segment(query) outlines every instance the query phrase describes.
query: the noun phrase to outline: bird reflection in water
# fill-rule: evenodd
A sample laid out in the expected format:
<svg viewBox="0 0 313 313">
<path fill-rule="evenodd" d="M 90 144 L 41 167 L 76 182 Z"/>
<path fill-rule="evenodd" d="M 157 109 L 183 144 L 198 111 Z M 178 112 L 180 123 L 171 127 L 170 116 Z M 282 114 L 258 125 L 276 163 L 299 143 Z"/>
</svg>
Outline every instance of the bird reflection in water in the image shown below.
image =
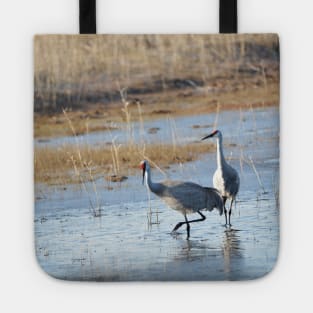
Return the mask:
<svg viewBox="0 0 313 313">
<path fill-rule="evenodd" d="M 240 238 L 239 234 L 240 230 L 236 230 L 231 228 L 226 230 L 225 229 L 224 236 L 222 245 L 222 249 L 224 258 L 224 271 L 227 279 L 231 279 L 234 277 L 232 277 L 235 272 L 241 268 L 240 263 L 243 259 L 242 254 L 242 249 L 240 246 Z"/>
<path fill-rule="evenodd" d="M 196 240 L 179 240 L 177 237 L 179 244 L 179 248 L 174 255 L 174 259 L 178 267 L 178 262 L 185 262 L 189 263 L 192 262 L 196 267 L 195 271 L 202 269 L 203 277 L 214 280 L 236 280 L 241 274 L 244 264 L 240 239 L 240 231 L 235 229 L 230 228 L 213 237 L 203 240 L 204 239 Z"/>
<path fill-rule="evenodd" d="M 206 258 L 215 258 L 220 256 L 221 254 L 219 250 L 214 245 L 210 244 L 210 240 L 182 240 L 181 243 L 181 247 L 180 251 L 178 255 L 176 255 L 176 260 L 179 259 L 183 260 L 190 261 L 200 260 Z"/>
</svg>

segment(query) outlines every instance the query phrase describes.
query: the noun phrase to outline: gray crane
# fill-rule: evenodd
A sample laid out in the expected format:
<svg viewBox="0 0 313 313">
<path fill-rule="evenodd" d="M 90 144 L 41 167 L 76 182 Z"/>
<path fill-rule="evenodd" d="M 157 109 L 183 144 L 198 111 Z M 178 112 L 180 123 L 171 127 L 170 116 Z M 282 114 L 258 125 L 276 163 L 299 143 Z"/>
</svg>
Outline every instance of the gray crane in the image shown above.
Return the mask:
<svg viewBox="0 0 313 313">
<path fill-rule="evenodd" d="M 207 218 L 200 212 L 204 210 L 211 211 L 215 208 L 219 211 L 220 215 L 222 215 L 224 206 L 222 198 L 218 190 L 211 188 L 206 188 L 194 183 L 189 182 L 175 181 L 168 180 L 158 183 L 152 183 L 150 166 L 148 162 L 145 160 L 140 163 L 140 167 L 143 171 L 143 185 L 145 181 L 148 189 L 163 200 L 169 207 L 182 213 L 186 220 L 177 224 L 172 231 L 173 233 L 186 223 L 187 229 L 187 240 L 190 236 L 190 224 L 203 221 Z M 187 214 L 198 213 L 201 218 L 194 220 L 187 220 Z"/>
<path fill-rule="evenodd" d="M 216 189 L 220 192 L 223 198 L 224 204 L 224 211 L 226 222 L 226 227 L 227 225 L 231 226 L 230 220 L 232 211 L 232 206 L 235 199 L 238 193 L 240 185 L 240 179 L 238 174 L 236 170 L 227 163 L 224 157 L 223 148 L 223 137 L 221 131 L 216 130 L 209 135 L 201 139 L 205 140 L 209 138 L 216 137 L 217 139 L 217 169 L 213 177 L 213 184 Z M 227 214 L 226 205 L 227 199 L 231 199 L 230 207 L 228 213 L 228 223 L 227 220 Z"/>
</svg>

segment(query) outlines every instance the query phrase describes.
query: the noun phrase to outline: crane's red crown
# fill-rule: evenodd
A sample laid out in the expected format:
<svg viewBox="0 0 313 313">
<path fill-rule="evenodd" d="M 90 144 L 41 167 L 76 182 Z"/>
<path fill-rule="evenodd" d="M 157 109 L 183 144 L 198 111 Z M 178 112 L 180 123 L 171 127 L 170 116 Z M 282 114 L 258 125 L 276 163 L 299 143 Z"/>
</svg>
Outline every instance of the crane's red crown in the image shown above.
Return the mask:
<svg viewBox="0 0 313 313">
<path fill-rule="evenodd" d="M 144 170 L 146 167 L 146 162 L 144 161 L 143 160 L 140 164 L 140 169 Z"/>
</svg>

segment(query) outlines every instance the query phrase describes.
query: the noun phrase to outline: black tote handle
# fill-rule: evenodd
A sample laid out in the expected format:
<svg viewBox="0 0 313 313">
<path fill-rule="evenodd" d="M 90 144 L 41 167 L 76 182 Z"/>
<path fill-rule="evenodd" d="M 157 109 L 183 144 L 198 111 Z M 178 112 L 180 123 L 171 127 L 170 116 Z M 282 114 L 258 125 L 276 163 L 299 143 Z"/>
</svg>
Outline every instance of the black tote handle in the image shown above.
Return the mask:
<svg viewBox="0 0 313 313">
<path fill-rule="evenodd" d="M 79 0 L 79 18 L 80 34 L 96 34 L 96 0 Z"/>
<path fill-rule="evenodd" d="M 222 33 L 237 33 L 238 29 L 238 21 L 237 4 L 237 0 L 220 0 L 220 6 L 219 27 L 219 32 Z"/>
<path fill-rule="evenodd" d="M 238 28 L 237 5 L 237 0 L 220 0 L 219 28 L 219 33 L 237 33 Z M 79 8 L 80 34 L 96 34 L 96 0 L 79 0 Z"/>
</svg>

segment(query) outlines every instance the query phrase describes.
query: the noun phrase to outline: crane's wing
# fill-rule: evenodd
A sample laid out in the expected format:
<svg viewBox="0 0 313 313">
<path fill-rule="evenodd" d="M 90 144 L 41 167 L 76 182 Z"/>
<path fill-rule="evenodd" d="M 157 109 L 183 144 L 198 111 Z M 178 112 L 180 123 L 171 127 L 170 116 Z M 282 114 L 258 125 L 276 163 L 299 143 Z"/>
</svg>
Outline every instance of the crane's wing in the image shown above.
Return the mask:
<svg viewBox="0 0 313 313">
<path fill-rule="evenodd" d="M 220 215 L 222 215 L 224 211 L 224 202 L 221 194 L 218 190 L 214 188 L 207 187 L 203 189 L 206 189 L 207 193 L 209 194 L 208 201 L 211 201 L 211 205 L 208 206 L 212 209 L 207 209 L 210 211 L 211 211 L 215 208 L 218 210 Z"/>
<path fill-rule="evenodd" d="M 230 166 L 226 166 L 223 170 L 219 169 L 215 172 L 213 179 L 213 183 L 215 188 L 216 188 L 221 192 L 223 196 L 236 196 L 239 190 L 240 185 L 240 181 L 239 176 L 236 170 Z"/>
<path fill-rule="evenodd" d="M 239 190 L 240 184 L 240 179 L 238 174 L 236 170 L 233 168 L 229 166 L 229 168 L 228 168 L 224 178 L 225 184 L 225 188 L 231 195 L 236 196 Z"/>
<path fill-rule="evenodd" d="M 211 211 L 215 208 L 217 208 L 221 214 L 223 207 L 223 202 L 221 197 L 218 191 L 212 188 L 205 188 L 201 186 L 194 183 L 188 182 L 184 182 L 166 181 L 162 183 L 164 186 L 163 193 L 158 195 L 172 208 L 181 211 L 185 211 L 190 213 L 195 212 L 202 210 L 207 210 Z"/>
</svg>

